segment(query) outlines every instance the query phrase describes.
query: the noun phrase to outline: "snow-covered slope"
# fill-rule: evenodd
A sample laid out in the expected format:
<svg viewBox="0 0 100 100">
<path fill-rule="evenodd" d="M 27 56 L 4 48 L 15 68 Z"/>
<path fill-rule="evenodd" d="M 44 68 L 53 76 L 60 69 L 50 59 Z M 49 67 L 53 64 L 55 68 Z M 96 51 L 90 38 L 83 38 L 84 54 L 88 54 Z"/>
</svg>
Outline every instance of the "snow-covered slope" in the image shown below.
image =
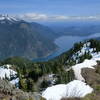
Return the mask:
<svg viewBox="0 0 100 100">
<path fill-rule="evenodd" d="M 73 54 L 72 58 L 76 60 L 78 58 L 86 53 L 90 52 L 88 53 L 90 53 L 92 57 L 89 61 L 89 59 L 85 59 L 82 63 L 77 64 L 71 67 L 73 69 L 75 76 L 76 80 L 73 81 L 67 84 L 61 84 L 50 87 L 49 87 L 43 92 L 42 96 L 48 100 L 61 100 L 61 98 L 65 98 L 70 97 L 68 98 L 75 97 L 83 97 L 87 95 L 88 94 L 93 92 L 93 89 L 88 85 L 86 85 L 85 80 L 83 76 L 81 74 L 82 69 L 86 68 L 90 68 L 95 69 L 96 64 L 97 66 L 97 61 L 100 61 L 100 52 L 96 53 L 98 52 L 94 52 L 95 50 L 95 48 L 90 48 L 90 42 L 88 42 L 84 44 L 80 51 L 79 51 L 74 54 Z"/>
<path fill-rule="evenodd" d="M 81 73 L 81 69 L 84 68 L 90 68 L 94 69 L 93 65 L 94 66 L 97 65 L 97 64 L 96 60 L 98 60 L 100 60 L 96 58 L 97 59 L 95 60 L 95 58 L 93 58 L 90 60 L 85 60 L 83 63 L 77 64 L 74 66 L 72 66 L 72 68 L 75 74 L 75 76 L 77 80 L 75 80 L 67 84 L 63 84 L 57 85 L 50 87 L 49 87 L 43 92 L 42 96 L 48 100 L 61 100 L 61 98 L 72 97 L 83 97 L 88 94 L 91 93 L 92 93 L 93 89 L 88 85 L 86 85 L 85 80 L 82 76 Z"/>
<path fill-rule="evenodd" d="M 92 93 L 93 89 L 88 85 L 86 85 L 85 80 L 82 76 L 81 73 L 81 69 L 84 68 L 90 68 L 94 69 L 93 65 L 94 66 L 97 65 L 97 61 L 96 63 L 97 58 L 96 61 L 94 58 L 90 60 L 85 60 L 83 63 L 77 64 L 74 66 L 72 66 L 73 72 L 74 70 L 75 78 L 78 80 L 75 80 L 67 84 L 63 84 L 57 85 L 50 87 L 49 87 L 43 92 L 42 96 L 48 100 L 61 100 L 61 98 L 72 97 L 83 97 L 88 94 L 91 93 Z"/>
<path fill-rule="evenodd" d="M 90 42 L 86 42 L 88 43 L 85 43 L 81 49 L 77 52 L 75 54 L 74 53 L 72 57 L 75 61 L 77 59 L 86 53 L 90 52 L 88 53 L 92 54 L 93 52 L 93 48 L 90 48 Z"/>
<path fill-rule="evenodd" d="M 42 96 L 45 98 L 47 99 L 45 100 L 61 100 L 61 98 L 66 97 L 83 97 L 88 94 L 92 92 L 93 90 L 89 85 L 85 85 L 87 84 L 78 80 L 75 80 L 66 85 L 64 84 L 56 85 L 48 88 L 43 92 Z"/>
<path fill-rule="evenodd" d="M 97 53 L 96 50 L 96 48 L 92 48 L 90 47 L 91 43 L 90 42 L 86 42 L 83 46 L 79 51 L 72 55 L 72 59 L 73 59 L 77 62 L 75 63 L 79 63 L 79 58 L 85 54 L 86 53 L 90 54 L 92 57 L 93 58 L 97 58 L 97 60 L 100 56 L 100 52 Z"/>
<path fill-rule="evenodd" d="M 94 69 L 93 65 L 94 66 L 98 64 L 97 63 L 96 61 L 91 59 L 92 60 L 85 60 L 83 63 L 77 64 L 74 66 L 72 66 L 73 71 L 74 69 L 75 78 L 78 80 L 84 81 L 85 83 L 85 79 L 82 77 L 81 73 L 81 69 L 86 68 L 90 68 Z"/>
<path fill-rule="evenodd" d="M 0 15 L 0 23 L 3 24 L 6 22 L 4 21 L 9 21 L 10 24 L 14 22 L 20 21 L 20 19 L 10 16 L 6 15 Z"/>
<path fill-rule="evenodd" d="M 97 61 L 100 61 L 100 53 L 92 53 L 92 59 L 89 60 L 87 59 L 82 63 L 74 65 L 75 66 L 72 66 L 73 71 L 74 69 L 75 76 L 77 80 L 80 80 L 85 82 L 85 80 L 82 76 L 81 73 L 81 69 L 86 68 L 90 68 L 94 69 L 94 65 L 95 67 L 97 65 Z"/>
<path fill-rule="evenodd" d="M 85 59 L 83 63 L 75 64 L 77 65 L 72 66 L 72 68 L 74 71 L 76 79 L 80 80 L 85 82 L 85 81 L 81 74 L 81 69 L 86 68 L 90 68 L 94 69 L 93 65 L 94 66 L 97 65 L 97 61 L 100 61 L 100 52 L 96 52 L 96 48 L 90 48 L 91 43 L 90 42 L 86 42 L 83 46 L 80 51 L 76 52 L 72 57 L 74 58 L 72 59 L 79 60 L 78 58 L 85 54 L 85 53 L 89 53 L 92 57 L 90 60 L 86 59 Z M 77 60 L 77 62 L 78 62 L 78 61 Z"/>
</svg>

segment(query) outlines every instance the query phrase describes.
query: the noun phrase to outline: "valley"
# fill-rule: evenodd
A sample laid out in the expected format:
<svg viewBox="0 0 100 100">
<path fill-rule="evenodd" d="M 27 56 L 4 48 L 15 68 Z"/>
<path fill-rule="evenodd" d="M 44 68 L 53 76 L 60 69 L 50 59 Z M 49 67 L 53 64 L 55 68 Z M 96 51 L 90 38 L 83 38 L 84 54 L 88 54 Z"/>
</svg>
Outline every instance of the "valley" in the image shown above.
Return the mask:
<svg viewBox="0 0 100 100">
<path fill-rule="evenodd" d="M 65 52 L 66 52 L 71 48 L 72 48 L 74 44 L 79 42 L 82 41 L 87 40 L 92 38 L 95 39 L 99 39 L 100 37 L 100 33 L 94 33 L 94 34 L 86 36 L 74 36 L 70 35 L 69 37 L 69 35 L 61 36 L 56 39 L 55 39 L 54 43 L 59 47 L 56 51 L 49 55 L 49 56 L 37 59 L 33 59 L 34 62 L 42 62 L 47 61 L 53 59 L 58 56 Z"/>
<path fill-rule="evenodd" d="M 61 26 L 65 28 L 66 35 L 61 29 L 59 30 L 61 31 L 57 32 L 58 29 L 60 27 L 56 28 L 52 26 L 51 28 L 49 25 L 40 24 L 35 22 L 28 22 L 24 20 L 20 19 L 18 19 L 15 17 L 0 15 L 0 34 L 1 32 L 0 41 L 0 46 L 1 46 L 0 50 L 0 54 L 1 60 L 4 59 L 11 57 L 17 56 L 27 58 L 32 60 L 35 62 L 41 62 L 50 60 L 54 58 L 67 51 L 72 47 L 74 43 L 82 41 L 87 39 L 94 38 L 98 38 L 100 37 L 99 32 L 100 32 L 99 27 L 99 23 L 85 24 L 85 23 L 81 25 L 78 23 L 70 22 L 68 23 L 64 26 L 63 25 Z M 89 29 L 92 27 L 92 30 Z M 56 29 L 54 30 L 53 28 L 54 28 Z M 88 32 L 85 32 L 86 30 Z M 84 29 L 85 31 L 83 31 Z M 74 34 L 75 32 L 75 36 Z M 9 34 L 9 38 L 8 36 Z"/>
</svg>

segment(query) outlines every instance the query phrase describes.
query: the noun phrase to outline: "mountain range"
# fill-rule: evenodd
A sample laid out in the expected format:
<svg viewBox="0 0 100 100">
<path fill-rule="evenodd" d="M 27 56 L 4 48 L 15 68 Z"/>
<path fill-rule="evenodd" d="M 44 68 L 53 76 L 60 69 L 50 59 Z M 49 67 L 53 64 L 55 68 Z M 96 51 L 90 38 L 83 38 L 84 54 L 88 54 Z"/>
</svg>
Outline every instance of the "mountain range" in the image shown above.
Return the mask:
<svg viewBox="0 0 100 100">
<path fill-rule="evenodd" d="M 0 15 L 0 59 L 3 59 L 14 56 L 18 56 L 25 57 L 31 59 L 35 58 L 44 57 L 50 54 L 57 49 L 57 46 L 53 43 L 55 36 L 55 32 L 54 32 L 50 29 L 47 27 L 34 22 L 32 23 L 24 21 L 25 20 L 18 19 L 14 17 L 9 17 L 7 14 L 6 16 Z"/>
<path fill-rule="evenodd" d="M 91 35 L 96 33 L 100 33 L 100 21 L 67 21 L 63 22 L 57 22 L 59 23 L 55 22 L 50 23 L 46 24 L 45 22 L 45 26 L 46 25 L 52 29 L 54 31 L 60 36 L 62 35 L 66 35 L 69 36 L 67 35 L 74 36 L 84 36 Z"/>
</svg>

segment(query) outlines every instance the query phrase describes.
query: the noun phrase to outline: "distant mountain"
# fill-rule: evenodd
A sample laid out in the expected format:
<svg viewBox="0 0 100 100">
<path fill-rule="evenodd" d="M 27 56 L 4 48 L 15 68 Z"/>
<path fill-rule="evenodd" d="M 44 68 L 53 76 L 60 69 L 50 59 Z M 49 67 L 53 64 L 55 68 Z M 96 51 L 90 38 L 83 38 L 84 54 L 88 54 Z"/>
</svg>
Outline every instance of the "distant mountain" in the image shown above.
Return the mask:
<svg viewBox="0 0 100 100">
<path fill-rule="evenodd" d="M 23 20 L 20 20 L 12 17 L 0 15 L 0 59 L 3 59 L 14 56 L 18 56 L 25 57 L 31 59 L 40 57 L 44 57 L 48 55 L 52 52 L 56 50 L 57 48 L 57 47 L 53 42 L 53 40 L 55 36 L 54 34 L 55 34 L 52 30 L 47 27 L 41 25 L 36 23 L 30 23 Z"/>
<path fill-rule="evenodd" d="M 63 29 L 62 29 L 60 33 L 64 33 L 62 34 L 67 35 L 82 36 L 85 36 L 97 33 L 100 33 L 100 25 L 91 25 L 87 26 L 73 26 L 67 27 Z"/>
<path fill-rule="evenodd" d="M 81 21 L 80 22 L 76 21 L 74 22 L 73 20 L 72 22 L 70 21 L 68 22 L 56 23 L 48 24 L 48 26 L 60 36 L 65 35 L 70 35 L 74 36 L 72 35 L 77 36 L 85 36 L 97 33 L 100 33 L 100 21 L 96 22 L 98 21 L 83 21 L 85 22 Z"/>
</svg>

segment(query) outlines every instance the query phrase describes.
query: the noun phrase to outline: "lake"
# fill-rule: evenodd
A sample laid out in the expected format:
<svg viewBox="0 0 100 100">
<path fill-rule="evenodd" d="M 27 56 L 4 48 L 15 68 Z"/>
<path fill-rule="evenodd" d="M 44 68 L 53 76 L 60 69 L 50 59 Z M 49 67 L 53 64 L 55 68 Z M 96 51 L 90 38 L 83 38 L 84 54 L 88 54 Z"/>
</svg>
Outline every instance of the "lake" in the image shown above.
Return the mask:
<svg viewBox="0 0 100 100">
<path fill-rule="evenodd" d="M 100 37 L 100 33 L 95 33 L 95 34 L 88 36 L 62 36 L 56 39 L 54 42 L 59 48 L 57 51 L 48 56 L 43 58 L 34 59 L 32 60 L 37 62 L 38 60 L 40 62 L 47 61 L 54 58 L 67 51 L 71 48 L 73 47 L 74 43 L 79 42 L 83 40 L 92 38 L 96 38 Z"/>
</svg>

